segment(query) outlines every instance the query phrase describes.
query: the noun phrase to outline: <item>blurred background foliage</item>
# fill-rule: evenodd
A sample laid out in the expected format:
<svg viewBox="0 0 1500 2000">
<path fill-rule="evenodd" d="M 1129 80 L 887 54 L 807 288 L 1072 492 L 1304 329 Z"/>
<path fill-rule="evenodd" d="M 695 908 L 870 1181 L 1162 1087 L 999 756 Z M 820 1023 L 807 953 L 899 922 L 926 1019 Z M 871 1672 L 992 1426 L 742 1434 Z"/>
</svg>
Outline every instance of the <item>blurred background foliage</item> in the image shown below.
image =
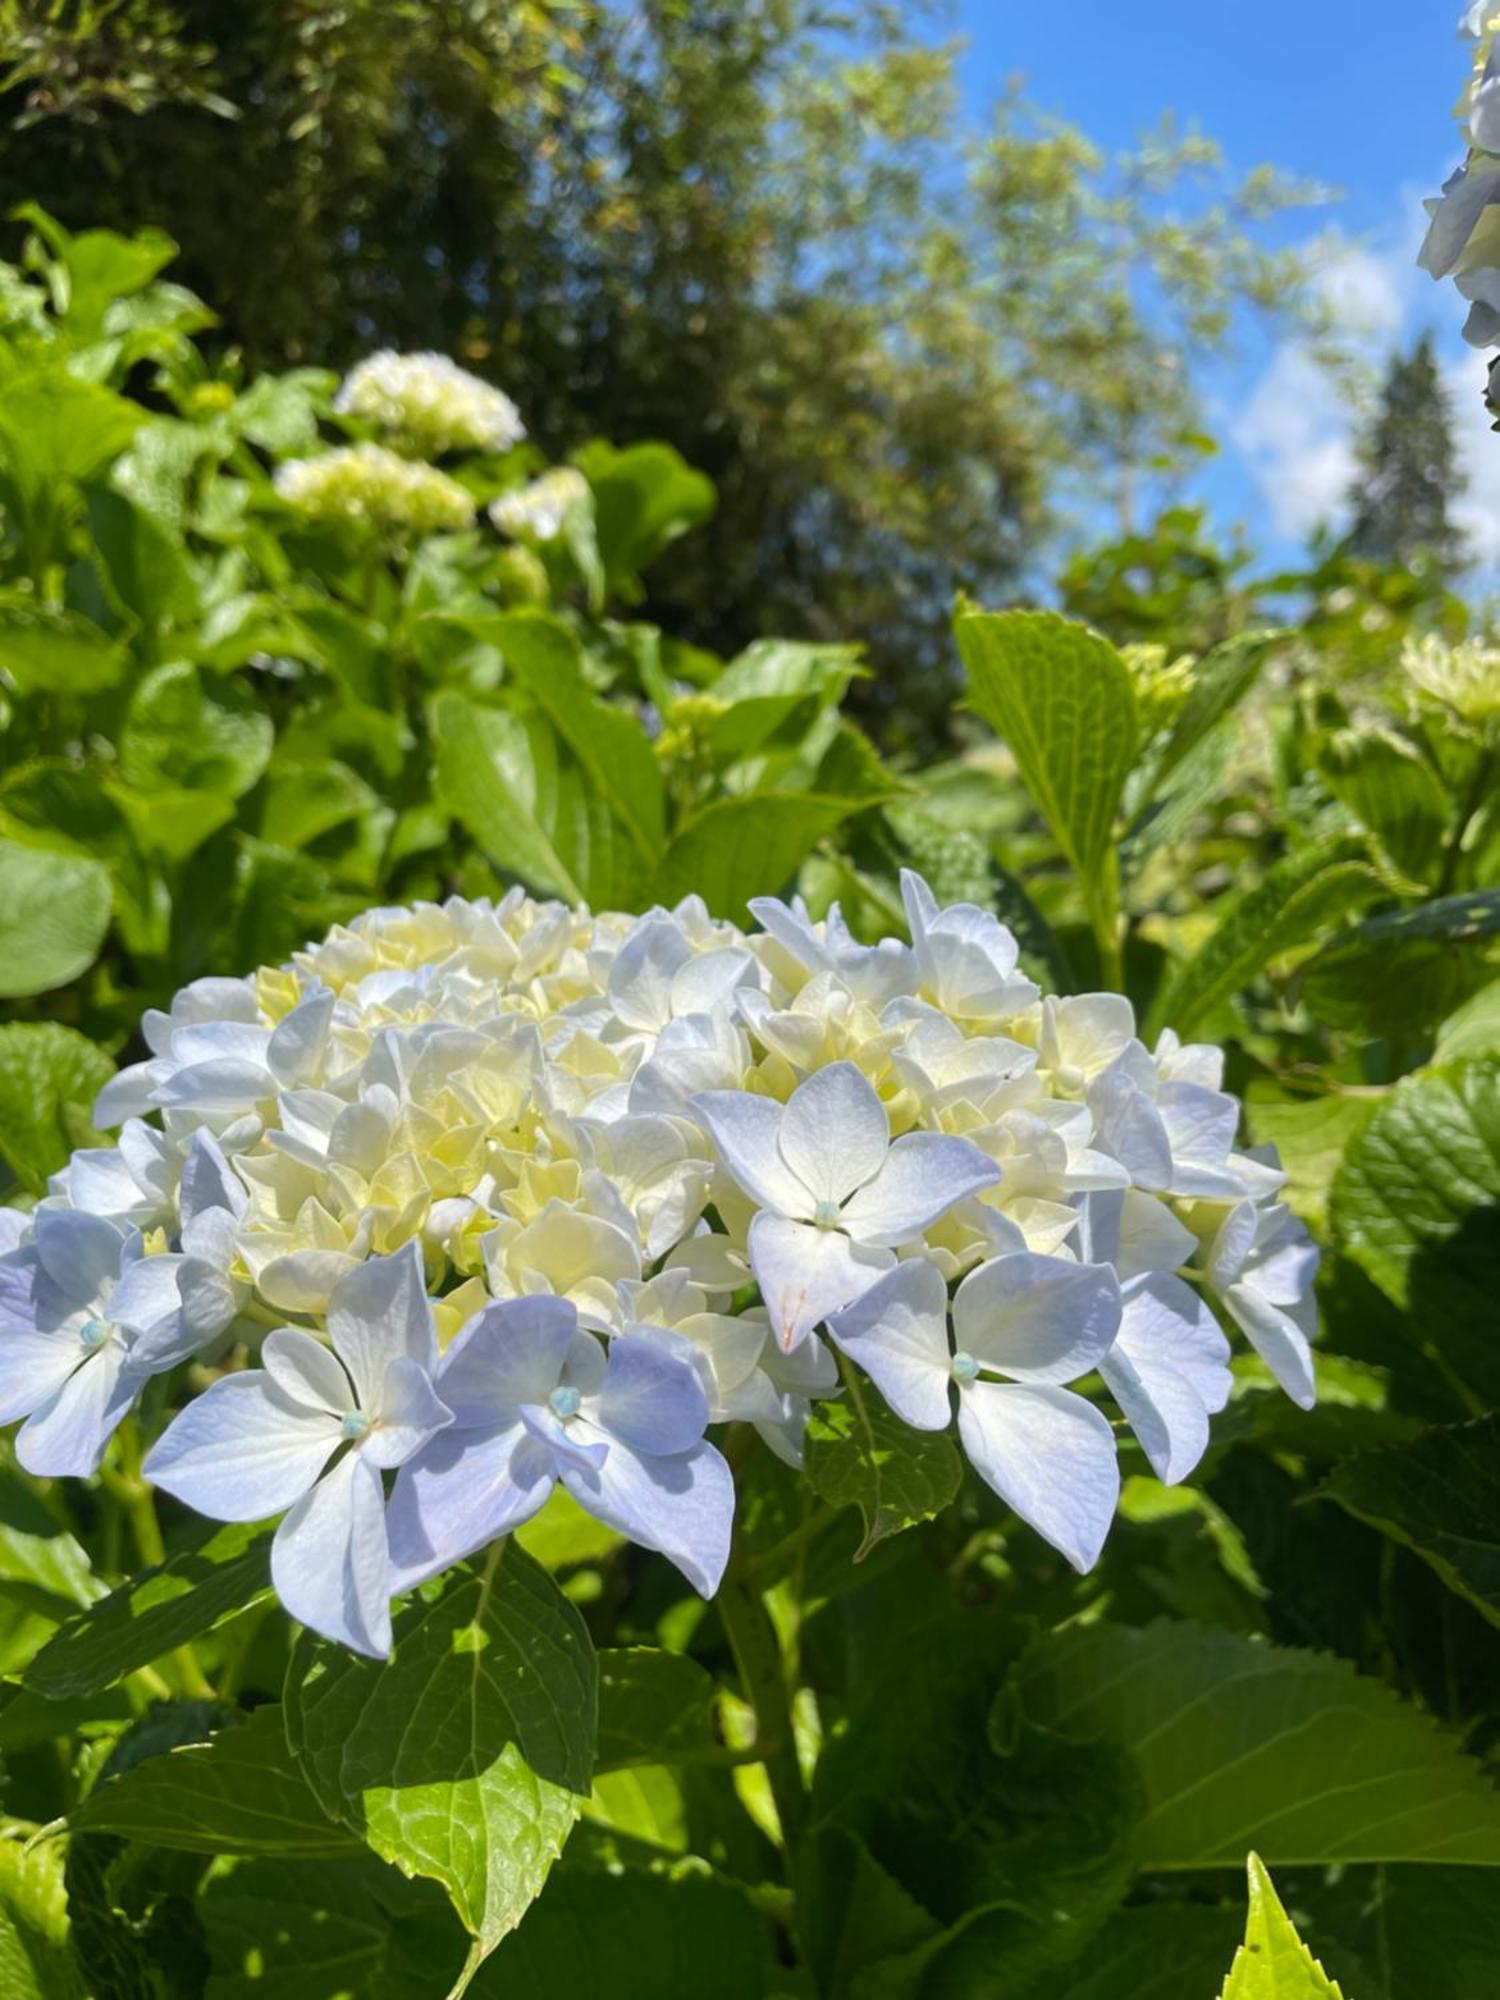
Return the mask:
<svg viewBox="0 0 1500 2000">
<path fill-rule="evenodd" d="M 219 316 L 209 347 L 238 349 L 250 370 L 343 366 L 374 346 L 439 349 L 507 386 L 546 452 L 561 457 L 587 437 L 664 440 L 716 484 L 715 518 L 652 574 L 650 613 L 683 638 L 729 653 L 766 634 L 864 642 L 874 671 L 857 701 L 888 739 L 931 747 L 956 687 L 945 625 L 956 588 L 992 600 L 1040 581 L 1048 535 L 1081 491 L 1137 526 L 1163 480 L 1210 448 L 1196 389 L 1200 366 L 1249 316 L 1278 324 L 1318 319 L 1303 267 L 1267 227 L 1280 211 L 1315 195 L 1265 167 L 1233 176 L 1210 138 L 1166 124 L 1123 156 L 1009 93 L 973 136 L 958 116 L 957 54 L 942 6 L 815 0 L 432 0 L 214 6 L 183 0 L 10 0 L 0 11 L 0 192 L 37 200 L 69 227 L 165 228 L 183 248 L 177 273 Z"/>
</svg>

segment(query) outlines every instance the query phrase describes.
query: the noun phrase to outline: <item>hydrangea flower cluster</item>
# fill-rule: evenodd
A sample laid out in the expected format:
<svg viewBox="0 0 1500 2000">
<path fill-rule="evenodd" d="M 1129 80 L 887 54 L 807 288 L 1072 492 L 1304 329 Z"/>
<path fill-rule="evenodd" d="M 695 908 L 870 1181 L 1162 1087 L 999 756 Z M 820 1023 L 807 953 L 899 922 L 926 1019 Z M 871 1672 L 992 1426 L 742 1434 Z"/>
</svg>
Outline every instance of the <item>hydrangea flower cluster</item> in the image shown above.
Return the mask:
<svg viewBox="0 0 1500 2000">
<path fill-rule="evenodd" d="M 978 906 L 939 907 L 918 876 L 902 883 L 912 942 L 857 943 L 835 908 L 819 923 L 798 903 L 757 902 L 755 932 L 713 918 L 697 898 L 630 919 L 527 897 L 373 910 L 275 970 L 196 982 L 142 1024 L 150 1055 L 110 1081 L 95 1114 L 118 1143 L 76 1153 L 32 1215 L 6 1211 L 0 1261 L 0 1420 L 24 1419 L 16 1454 L 32 1473 L 90 1475 L 146 1382 L 194 1356 L 190 1397 L 149 1452 L 147 1476 L 215 1520 L 274 1517 L 273 1582 L 293 1616 L 365 1653 L 388 1650 L 391 1599 L 535 1514 L 555 1487 L 713 1593 L 729 1553 L 735 1488 L 711 1427 L 741 1422 L 798 1465 L 812 1399 L 841 1394 L 841 1368 L 861 1368 L 908 1425 L 957 1433 L 975 1472 L 1079 1570 L 1097 1559 L 1119 1494 L 1113 1403 L 1164 1481 L 1190 1473 L 1232 1388 L 1223 1319 L 1238 1325 L 1297 1403 L 1311 1404 L 1314 1248 L 1282 1202 L 1275 1155 L 1237 1149 L 1238 1110 L 1214 1047 L 1141 1044 L 1128 1000 L 1112 994 L 1044 997 L 1022 970 L 1012 934 Z"/>
<path fill-rule="evenodd" d="M 424 534 L 459 531 L 473 525 L 475 501 L 462 485 L 431 464 L 408 459 L 382 446 L 368 442 L 331 449 L 316 456 L 286 460 L 273 473 L 277 495 L 310 520 L 371 533 Z"/>
<path fill-rule="evenodd" d="M 525 427 L 515 403 L 500 389 L 456 365 L 449 357 L 433 352 L 399 353 L 384 349 L 359 362 L 343 381 L 334 402 L 335 412 L 370 423 L 393 439 L 405 451 L 432 459 L 456 451 L 504 452 L 525 439 Z"/>
<path fill-rule="evenodd" d="M 1474 0 L 1460 18 L 1459 31 L 1476 43 L 1470 81 L 1460 107 L 1470 146 L 1467 158 L 1447 180 L 1439 197 L 1428 201 L 1429 226 L 1419 257 L 1420 266 L 1436 278 L 1452 275 L 1460 294 L 1471 303 L 1463 334 L 1474 347 L 1500 346 L 1500 5 L 1493 0 Z"/>
<path fill-rule="evenodd" d="M 488 508 L 490 520 L 497 530 L 511 537 L 545 543 L 556 539 L 570 510 L 587 499 L 590 491 L 585 475 L 575 467 L 564 466 L 551 469 L 526 485 L 499 495 Z"/>
</svg>

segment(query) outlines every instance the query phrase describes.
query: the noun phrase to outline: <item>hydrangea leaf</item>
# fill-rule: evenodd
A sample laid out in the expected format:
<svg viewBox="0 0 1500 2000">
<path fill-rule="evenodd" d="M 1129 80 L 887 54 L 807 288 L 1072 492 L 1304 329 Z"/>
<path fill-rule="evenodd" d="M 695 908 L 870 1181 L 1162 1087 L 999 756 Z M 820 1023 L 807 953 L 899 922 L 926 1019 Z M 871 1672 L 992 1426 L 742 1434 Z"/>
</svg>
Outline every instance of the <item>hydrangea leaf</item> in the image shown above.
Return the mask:
<svg viewBox="0 0 1500 2000">
<path fill-rule="evenodd" d="M 647 1647 L 609 1648 L 599 1654 L 599 1727 L 596 1773 L 647 1765 L 689 1761 L 716 1747 L 713 1724 L 716 1690 L 711 1676 L 696 1662 L 685 1655 Z"/>
<path fill-rule="evenodd" d="M 221 676 L 208 679 L 191 662 L 175 661 L 153 670 L 136 688 L 120 742 L 120 767 L 127 784 L 147 794 L 159 787 L 194 790 L 237 799 L 253 786 L 266 767 L 275 740 L 272 719 L 238 680 Z"/>
<path fill-rule="evenodd" d="M 1165 983 L 1153 1005 L 1149 1024 L 1153 1031 L 1167 1025 L 1186 1036 L 1208 1011 L 1244 987 L 1278 957 L 1313 941 L 1341 917 L 1382 893 L 1382 880 L 1367 855 L 1363 839 L 1342 835 L 1309 843 L 1271 868 L 1262 880 L 1231 903 L 1201 947 Z"/>
<path fill-rule="evenodd" d="M 269 1593 L 268 1557 L 269 1536 L 262 1525 L 231 1524 L 215 1529 L 195 1548 L 175 1554 L 164 1563 L 144 1570 L 60 1628 L 27 1668 L 22 1680 L 29 1689 L 55 1701 L 86 1697 L 111 1686 L 139 1668 L 210 1631 Z"/>
<path fill-rule="evenodd" d="M 288 1747 L 279 1707 L 266 1704 L 246 1720 L 217 1731 L 205 1741 L 185 1744 L 146 1758 L 98 1784 L 68 1816 L 72 1831 L 116 1834 L 149 1845 L 206 1854 L 225 1853 L 310 1858 L 360 1854 L 362 1847 L 354 1832 L 324 1814 Z"/>
<path fill-rule="evenodd" d="M 1469 1600 L 1491 1623 L 1500 1625 L 1500 1415 L 1491 1415 L 1472 1424 L 1434 1429 L 1408 1443 L 1359 1454 L 1339 1464 L 1319 1491 L 1421 1556 L 1451 1588 Z"/>
<path fill-rule="evenodd" d="M 109 873 L 100 862 L 82 857 L 44 851 L 0 839 L 0 998 L 14 998 L 47 992 L 65 985 L 88 970 L 97 956 L 109 925 L 112 897 Z"/>
<path fill-rule="evenodd" d="M 854 1560 L 859 1561 L 883 1538 L 934 1517 L 956 1496 L 962 1481 L 962 1460 L 947 1433 L 918 1432 L 894 1416 L 872 1389 L 862 1385 L 848 1402 L 818 1404 L 810 1421 L 807 1436 L 807 1477 L 820 1498 L 834 1506 L 857 1505 L 863 1517 L 865 1532 Z"/>
<path fill-rule="evenodd" d="M 446 690 L 433 703 L 438 793 L 496 867 L 542 893 L 601 907 L 631 908 L 638 900 L 642 871 L 641 855 L 585 768 L 545 716 L 482 706 Z"/>
<path fill-rule="evenodd" d="M 406 1874 L 428 1876 L 443 1884 L 481 1959 L 510 1931 L 539 1892 L 589 1790 L 596 1737 L 597 1670 L 584 1622 L 542 1570 L 514 1546 L 500 1544 L 479 1569 L 460 1568 L 413 1596 L 397 1619 L 390 1662 L 371 1661 L 304 1632 L 289 1664 L 284 1705 L 288 1741 L 320 1805 Z"/>
<path fill-rule="evenodd" d="M 0 1842 L 0 1992 L 9 2000 L 84 2000 L 89 1989 L 69 1943 L 67 1901 L 63 1878 L 64 1851 L 58 1842 L 28 1848 L 17 1838 Z"/>
<path fill-rule="evenodd" d="M 954 629 L 968 678 L 972 705 L 1010 748 L 1027 789 L 1073 868 L 1095 919 L 1112 917 L 1116 898 L 1115 821 L 1139 743 L 1139 715 L 1130 673 L 1113 645 L 1088 628 L 1049 612 L 991 613 L 961 607 Z"/>
<path fill-rule="evenodd" d="M 1260 1643 L 1246 1635 L 1185 1622 L 1162 1621 L 1140 1630 L 1099 1623 L 1054 1635 L 1039 1645 L 1022 1666 L 1021 1688 L 1028 1716 L 1068 1735 L 1112 1741 L 1133 1755 L 1147 1801 L 1134 1841 L 1136 1859 L 1145 1868 L 1204 1869 L 1234 1865 L 1252 1845 L 1280 1863 L 1429 1861 L 1500 1867 L 1500 1795 L 1458 1743 L 1421 1712 L 1335 1656 Z"/>
<path fill-rule="evenodd" d="M 0 1025 L 0 1156 L 23 1189 L 37 1197 L 45 1192 L 48 1176 L 65 1165 L 73 1148 L 98 1141 L 90 1118 L 94 1099 L 115 1071 L 111 1057 L 74 1029 L 47 1021 Z"/>
<path fill-rule="evenodd" d="M 1277 1895 L 1267 1870 L 1254 1852 L 1248 1859 L 1249 1903 L 1244 1944 L 1237 1953 L 1220 2000 L 1343 2000 L 1338 1985 L 1330 1980 L 1302 1942 Z"/>
<path fill-rule="evenodd" d="M 1494 1339 L 1495 1302 L 1500 1285 L 1500 1057 L 1448 1063 L 1402 1080 L 1348 1150 L 1333 1186 L 1330 1209 L 1335 1238 L 1344 1252 L 1406 1313 L 1405 1325 L 1415 1348 L 1424 1353 L 1463 1406 L 1475 1413 L 1500 1401 L 1500 1346 Z"/>
<path fill-rule="evenodd" d="M 651 898 L 669 907 L 685 896 L 697 892 L 713 914 L 743 922 L 749 898 L 782 890 L 817 843 L 858 808 L 858 800 L 810 793 L 769 792 L 747 797 L 722 799 L 706 807 L 678 828 L 661 861 L 650 890 Z"/>
</svg>

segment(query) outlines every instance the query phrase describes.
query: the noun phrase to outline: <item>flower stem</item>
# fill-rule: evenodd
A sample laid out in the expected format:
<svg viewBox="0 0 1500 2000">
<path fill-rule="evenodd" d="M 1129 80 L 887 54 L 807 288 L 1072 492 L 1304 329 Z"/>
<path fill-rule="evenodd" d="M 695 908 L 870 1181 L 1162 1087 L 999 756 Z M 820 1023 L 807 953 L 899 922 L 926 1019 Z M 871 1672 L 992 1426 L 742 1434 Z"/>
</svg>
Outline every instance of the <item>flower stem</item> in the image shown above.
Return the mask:
<svg viewBox="0 0 1500 2000">
<path fill-rule="evenodd" d="M 790 1851 L 800 1834 L 805 1810 L 805 1793 L 797 1755 L 789 1695 L 778 1637 L 763 1601 L 737 1561 L 732 1563 L 715 1601 L 744 1692 L 756 1720 L 756 1745 L 765 1768 L 782 1833 L 783 1846 Z"/>
<path fill-rule="evenodd" d="M 141 1477 L 142 1450 L 138 1427 L 133 1418 L 127 1418 L 120 1428 L 121 1465 L 118 1470 L 105 1470 L 105 1483 L 123 1505 L 141 1563 L 147 1567 L 157 1567 L 166 1561 L 166 1550 L 155 1508 L 153 1488 Z M 214 1699 L 215 1692 L 190 1645 L 182 1644 L 167 1656 L 175 1666 L 183 1693 L 196 1699 Z"/>
</svg>

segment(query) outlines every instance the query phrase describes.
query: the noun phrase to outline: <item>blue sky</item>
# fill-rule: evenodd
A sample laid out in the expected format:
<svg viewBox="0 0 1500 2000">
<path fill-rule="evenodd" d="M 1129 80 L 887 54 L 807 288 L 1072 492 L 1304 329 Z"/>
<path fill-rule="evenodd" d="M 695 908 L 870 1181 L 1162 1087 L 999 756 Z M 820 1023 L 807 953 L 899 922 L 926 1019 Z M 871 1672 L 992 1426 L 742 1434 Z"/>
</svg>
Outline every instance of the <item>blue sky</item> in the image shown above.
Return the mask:
<svg viewBox="0 0 1500 2000">
<path fill-rule="evenodd" d="M 1041 0 L 959 0 L 960 27 L 968 42 L 963 70 L 970 111 L 978 119 L 1012 74 L 1024 76 L 1034 101 L 1075 121 L 1102 144 L 1125 146 L 1167 108 L 1216 136 L 1237 170 L 1266 161 L 1340 191 L 1333 205 L 1292 218 L 1293 238 L 1335 230 L 1341 247 L 1323 280 L 1344 312 L 1364 328 L 1363 345 L 1376 356 L 1432 327 L 1455 395 L 1456 427 L 1472 481 L 1465 522 L 1492 562 L 1500 561 L 1500 438 L 1491 433 L 1480 401 L 1485 362 L 1460 341 L 1463 301 L 1413 267 L 1423 221 L 1420 204 L 1462 156 L 1462 139 L 1450 113 L 1465 78 L 1466 48 L 1456 34 L 1459 0 L 1256 0 L 1239 8 L 1208 0 L 1118 0 L 1108 9 Z M 1192 483 L 1224 525 L 1242 521 L 1267 560 L 1279 563 L 1296 552 L 1308 527 L 1340 497 L 1349 477 L 1349 419 L 1344 401 L 1294 343 L 1248 334 L 1236 359 L 1209 379 L 1211 422 L 1225 449 Z"/>
</svg>

